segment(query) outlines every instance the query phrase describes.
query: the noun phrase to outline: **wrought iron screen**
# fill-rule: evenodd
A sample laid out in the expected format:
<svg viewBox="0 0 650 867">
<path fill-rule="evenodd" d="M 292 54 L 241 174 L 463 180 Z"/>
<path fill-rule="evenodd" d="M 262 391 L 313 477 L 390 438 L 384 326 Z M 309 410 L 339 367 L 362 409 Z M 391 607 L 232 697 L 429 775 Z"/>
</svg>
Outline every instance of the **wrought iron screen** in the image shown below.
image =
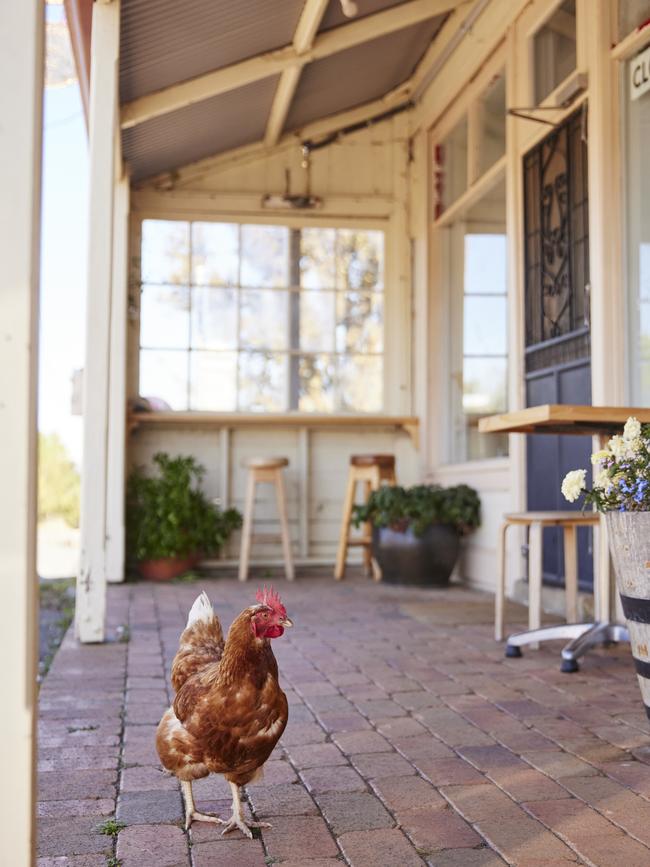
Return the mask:
<svg viewBox="0 0 650 867">
<path fill-rule="evenodd" d="M 572 115 L 524 157 L 525 263 L 525 318 L 526 371 L 531 372 L 589 356 L 589 246 L 586 120 L 586 105 Z"/>
</svg>

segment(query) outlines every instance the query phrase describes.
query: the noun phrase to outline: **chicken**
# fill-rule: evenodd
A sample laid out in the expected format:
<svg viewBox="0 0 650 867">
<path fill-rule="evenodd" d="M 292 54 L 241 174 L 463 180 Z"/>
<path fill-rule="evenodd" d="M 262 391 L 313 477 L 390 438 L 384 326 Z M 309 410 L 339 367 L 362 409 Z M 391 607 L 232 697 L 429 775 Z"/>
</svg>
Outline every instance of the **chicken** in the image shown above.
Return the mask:
<svg viewBox="0 0 650 867">
<path fill-rule="evenodd" d="M 263 766 L 285 729 L 288 718 L 288 702 L 278 682 L 278 666 L 269 641 L 281 636 L 285 628 L 293 625 L 277 592 L 265 588 L 255 595 L 258 603 L 247 608 L 233 621 L 224 644 L 222 628 L 206 594 L 202 593 L 193 603 L 172 667 L 171 678 L 176 694 L 173 706 L 165 712 L 157 729 L 156 746 L 162 765 L 180 780 L 185 806 L 185 828 L 189 828 L 194 819 L 225 825 L 222 834 L 238 828 L 251 839 L 251 827 L 271 827 L 266 823 L 245 823 L 240 796 L 240 786 L 261 778 Z M 232 795 L 232 815 L 228 820 L 198 812 L 193 801 L 192 781 L 207 776 L 211 773 L 221 773 L 230 784 Z"/>
</svg>

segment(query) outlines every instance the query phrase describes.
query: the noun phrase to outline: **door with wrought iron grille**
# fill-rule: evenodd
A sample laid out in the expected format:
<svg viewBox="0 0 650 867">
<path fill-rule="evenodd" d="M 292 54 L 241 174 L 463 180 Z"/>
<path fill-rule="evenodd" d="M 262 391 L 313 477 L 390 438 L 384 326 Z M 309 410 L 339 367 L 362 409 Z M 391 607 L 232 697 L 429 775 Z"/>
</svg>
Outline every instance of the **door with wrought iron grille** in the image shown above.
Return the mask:
<svg viewBox="0 0 650 867">
<path fill-rule="evenodd" d="M 587 147 L 587 110 L 585 105 L 550 133 L 524 157 L 525 258 L 525 362 L 526 400 L 528 406 L 552 403 L 591 404 Z M 527 500 L 529 510 L 572 509 L 560 493 L 561 480 L 569 469 L 589 466 L 592 439 L 588 437 L 533 435 L 527 440 Z M 560 585 L 564 583 L 564 566 L 560 531 L 547 531 L 544 547 L 543 575 L 546 583 Z M 593 585 L 592 530 L 580 530 L 579 538 L 579 573 L 581 588 L 588 589 Z"/>
</svg>

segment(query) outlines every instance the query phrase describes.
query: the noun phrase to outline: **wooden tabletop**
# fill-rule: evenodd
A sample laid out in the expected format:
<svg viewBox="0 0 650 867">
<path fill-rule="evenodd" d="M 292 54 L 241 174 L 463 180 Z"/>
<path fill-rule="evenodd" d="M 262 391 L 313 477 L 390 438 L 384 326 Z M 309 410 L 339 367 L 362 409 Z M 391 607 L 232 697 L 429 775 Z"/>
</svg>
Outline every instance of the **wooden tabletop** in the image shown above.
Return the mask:
<svg viewBox="0 0 650 867">
<path fill-rule="evenodd" d="M 613 407 L 561 404 L 546 404 L 508 413 L 485 417 L 479 420 L 479 431 L 483 433 L 536 433 L 610 436 L 621 432 L 625 423 L 630 416 L 635 416 L 641 423 L 650 423 L 650 408 L 630 407 Z"/>
</svg>

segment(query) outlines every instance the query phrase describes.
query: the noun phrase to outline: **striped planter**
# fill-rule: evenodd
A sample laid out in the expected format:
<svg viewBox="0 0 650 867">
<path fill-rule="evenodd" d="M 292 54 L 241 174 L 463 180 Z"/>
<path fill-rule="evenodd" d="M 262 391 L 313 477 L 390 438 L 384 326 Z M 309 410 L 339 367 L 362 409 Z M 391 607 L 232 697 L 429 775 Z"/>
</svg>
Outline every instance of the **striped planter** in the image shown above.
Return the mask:
<svg viewBox="0 0 650 867">
<path fill-rule="evenodd" d="M 618 589 L 629 632 L 633 657 L 646 713 L 650 719 L 650 511 L 644 512 L 607 512 L 606 518 L 609 546 L 616 573 Z"/>
</svg>

